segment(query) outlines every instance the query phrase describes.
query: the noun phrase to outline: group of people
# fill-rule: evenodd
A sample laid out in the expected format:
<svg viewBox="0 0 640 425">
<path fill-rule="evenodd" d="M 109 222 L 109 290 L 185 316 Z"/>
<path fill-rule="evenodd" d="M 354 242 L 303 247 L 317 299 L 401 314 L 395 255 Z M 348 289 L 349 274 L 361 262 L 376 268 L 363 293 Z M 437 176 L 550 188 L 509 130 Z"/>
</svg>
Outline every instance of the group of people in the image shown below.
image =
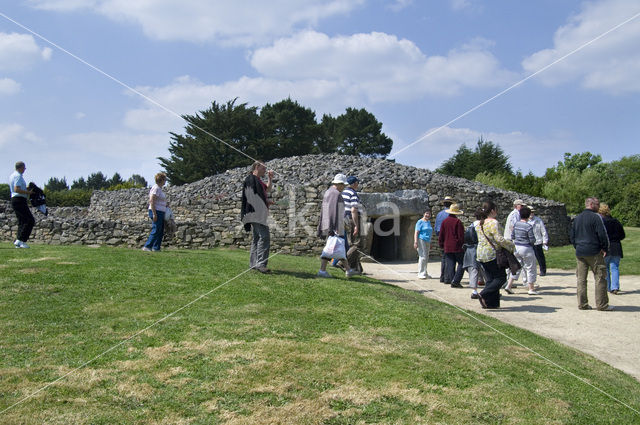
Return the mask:
<svg viewBox="0 0 640 425">
<path fill-rule="evenodd" d="M 546 276 L 547 269 L 544 251 L 548 249 L 548 235 L 544 223 L 535 213 L 535 209 L 517 198 L 502 230 L 497 220 L 498 211 L 496 204 L 490 200 L 485 201 L 474 213 L 476 220 L 465 229 L 458 216 L 464 213 L 454 199 L 448 196 L 443 201 L 444 208 L 437 214 L 434 226 L 431 225 L 431 211 L 427 209 L 415 225 L 414 246 L 418 253 L 418 279 L 426 279 L 431 277 L 427 272 L 430 243 L 434 233 L 442 250 L 440 281 L 455 288 L 460 288 L 464 270 L 468 272 L 472 299 L 478 299 L 483 308 L 500 308 L 501 288 L 508 294 L 513 294 L 515 283 L 522 274 L 529 295 L 540 295 L 537 280 L 539 265 L 541 276 Z M 585 203 L 585 210 L 573 220 L 569 239 L 576 249 L 578 308 L 591 309 L 587 301 L 586 283 L 588 270 L 592 270 L 596 281 L 596 309 L 601 310 L 610 310 L 607 293 L 619 294 L 619 264 L 623 255 L 620 241 L 626 237 L 621 223 L 611 216 L 609 207 L 605 204 L 600 204 L 597 198 L 588 198 Z M 503 248 L 513 254 L 520 265 L 515 273 L 498 265 L 497 256 Z M 483 285 L 482 291 L 478 293 L 478 287 Z"/>
<path fill-rule="evenodd" d="M 440 282 L 460 289 L 464 270 L 468 272 L 472 299 L 478 299 L 483 308 L 498 308 L 500 304 L 500 288 L 510 295 L 521 273 L 529 295 L 538 295 L 537 270 L 539 265 L 541 277 L 546 275 L 546 262 L 544 252 L 548 247 L 548 235 L 542 220 L 534 214 L 536 210 L 517 198 L 502 230 L 496 218 L 498 214 L 496 203 L 486 200 L 474 213 L 476 220 L 465 229 L 458 216 L 464 213 L 452 197 L 446 196 L 443 202 L 444 207 L 436 216 L 435 225 L 431 226 L 431 211 L 427 209 L 415 225 L 414 246 L 418 253 L 418 279 L 430 279 L 427 269 L 431 240 L 435 232 L 442 252 Z M 618 220 L 612 217 L 608 205 L 591 196 L 585 200 L 585 210 L 574 218 L 570 231 L 570 240 L 576 251 L 578 309 L 590 309 L 586 288 L 588 271 L 592 270 L 595 280 L 597 310 L 610 310 L 608 293 L 618 294 L 620 290 L 619 277 L 619 265 L 623 255 L 621 242 L 625 237 L 624 229 Z M 360 259 L 363 237 L 362 211 L 358 193 L 359 177 L 337 174 L 324 194 L 318 228 L 318 237 L 338 236 L 345 239 L 346 259 L 334 261 L 333 266 L 343 268 L 347 277 L 363 274 Z M 268 266 L 270 243 L 270 233 L 267 221 L 269 208 L 273 203 L 269 196 L 273 181 L 274 171 L 268 170 L 262 161 L 255 161 L 243 185 L 241 213 L 241 220 L 246 231 L 253 231 L 250 253 L 250 267 L 262 273 L 270 273 Z M 17 238 L 14 243 L 16 248 L 29 248 L 28 242 L 35 220 L 26 201 L 33 190 L 28 188 L 23 176 L 27 166 L 20 160 L 9 178 L 12 207 L 18 220 Z M 168 205 L 166 196 L 162 189 L 168 179 L 165 173 L 158 173 L 149 194 L 148 213 L 152 223 L 151 231 L 142 251 L 160 251 L 162 242 Z M 521 267 L 515 274 L 498 265 L 497 257 L 499 249 L 505 249 L 514 254 Z M 326 268 L 332 258 L 322 257 L 318 277 L 331 277 Z"/>
</svg>

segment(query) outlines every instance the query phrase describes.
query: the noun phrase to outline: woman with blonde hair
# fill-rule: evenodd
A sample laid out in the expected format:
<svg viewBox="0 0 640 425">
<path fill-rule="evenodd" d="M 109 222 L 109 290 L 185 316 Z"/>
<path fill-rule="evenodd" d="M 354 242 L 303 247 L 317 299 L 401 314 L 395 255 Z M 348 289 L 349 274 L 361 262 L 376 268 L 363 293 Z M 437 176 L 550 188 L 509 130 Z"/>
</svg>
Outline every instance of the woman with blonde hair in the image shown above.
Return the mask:
<svg viewBox="0 0 640 425">
<path fill-rule="evenodd" d="M 598 212 L 602 217 L 609 240 L 609 250 L 604 258 L 607 269 L 606 279 L 608 292 L 617 295 L 620 289 L 619 280 L 619 267 L 620 261 L 623 257 L 621 242 L 626 236 L 623 226 L 618 220 L 611 216 L 609 206 L 605 203 L 601 203 Z"/>
<path fill-rule="evenodd" d="M 149 203 L 148 214 L 152 221 L 152 227 L 151 232 L 147 241 L 142 249 L 144 251 L 152 251 L 156 252 L 160 250 L 164 232 L 165 213 L 167 208 L 166 196 L 162 189 L 166 182 L 167 178 L 165 173 L 160 172 L 155 175 L 155 180 L 156 184 L 151 188 L 149 195 Z"/>
</svg>

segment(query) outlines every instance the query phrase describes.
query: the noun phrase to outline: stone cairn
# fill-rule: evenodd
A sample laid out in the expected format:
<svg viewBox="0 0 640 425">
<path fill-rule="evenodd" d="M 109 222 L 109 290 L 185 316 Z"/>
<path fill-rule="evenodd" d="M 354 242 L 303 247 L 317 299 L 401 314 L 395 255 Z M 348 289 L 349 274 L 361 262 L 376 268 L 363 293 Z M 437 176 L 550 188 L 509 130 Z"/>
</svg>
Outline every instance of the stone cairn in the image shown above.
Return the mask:
<svg viewBox="0 0 640 425">
<path fill-rule="evenodd" d="M 380 194 L 390 194 L 397 191 L 407 191 L 413 195 L 423 192 L 422 206 L 418 205 L 410 218 L 415 221 L 420 218 L 426 206 L 431 206 L 435 217 L 445 196 L 453 196 L 465 212 L 461 218 L 465 226 L 474 220 L 473 213 L 483 200 L 490 198 L 499 206 L 499 219 L 502 224 L 512 209 L 513 200 L 519 198 L 536 209 L 536 214 L 544 220 L 549 233 L 551 245 L 568 245 L 568 218 L 564 204 L 500 189 L 464 179 L 434 173 L 428 170 L 399 164 L 389 160 L 329 154 L 299 156 L 269 161 L 265 164 L 276 173 L 270 197 L 275 203 L 270 209 L 270 223 L 272 252 L 300 255 L 318 255 L 324 242 L 315 235 L 323 195 L 335 174 L 356 175 L 360 178 L 365 210 L 375 211 Z M 128 189 L 116 191 L 94 191 L 89 207 L 65 207 L 51 208 L 48 218 L 33 210 L 36 221 L 32 238 L 34 243 L 120 246 L 141 248 L 150 232 L 150 221 L 147 214 L 148 189 Z M 165 187 L 165 193 L 176 218 L 177 230 L 172 239 L 164 241 L 163 247 L 202 249 L 216 247 L 232 247 L 248 249 L 251 239 L 250 233 L 245 232 L 240 221 L 241 194 L 243 182 L 250 169 L 244 166 L 189 184 Z M 0 203 L 0 238 L 13 241 L 17 227 L 17 221 L 9 202 Z M 437 242 L 432 242 L 432 254 L 438 255 Z"/>
</svg>

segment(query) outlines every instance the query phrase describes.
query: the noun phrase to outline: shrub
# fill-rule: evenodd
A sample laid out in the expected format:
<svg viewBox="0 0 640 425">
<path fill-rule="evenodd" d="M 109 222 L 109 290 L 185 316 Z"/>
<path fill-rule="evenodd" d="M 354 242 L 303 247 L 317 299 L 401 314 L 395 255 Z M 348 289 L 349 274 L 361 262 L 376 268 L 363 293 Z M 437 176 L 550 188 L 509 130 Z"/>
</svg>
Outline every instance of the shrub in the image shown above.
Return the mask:
<svg viewBox="0 0 640 425">
<path fill-rule="evenodd" d="M 72 190 L 60 191 L 45 191 L 47 206 L 51 207 L 70 206 L 89 206 L 91 197 L 93 190 L 71 189 Z"/>
<path fill-rule="evenodd" d="M 10 200 L 11 195 L 9 185 L 7 184 L 0 184 L 0 199 L 3 200 Z"/>
</svg>

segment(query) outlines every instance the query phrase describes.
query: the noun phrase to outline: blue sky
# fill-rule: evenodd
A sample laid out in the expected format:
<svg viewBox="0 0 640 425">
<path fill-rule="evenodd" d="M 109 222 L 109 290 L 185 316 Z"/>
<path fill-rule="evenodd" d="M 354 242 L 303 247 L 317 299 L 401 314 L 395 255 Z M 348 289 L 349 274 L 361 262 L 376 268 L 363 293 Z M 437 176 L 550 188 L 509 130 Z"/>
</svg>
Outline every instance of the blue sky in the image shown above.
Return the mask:
<svg viewBox="0 0 640 425">
<path fill-rule="evenodd" d="M 514 168 L 541 174 L 568 152 L 592 151 L 609 161 L 637 153 L 640 103 L 640 3 L 636 0 L 555 1 L 407 0 L 240 0 L 233 2 L 213 0 L 1 0 L 0 25 L 0 164 L 8 177 L 17 159 L 27 162 L 26 179 L 42 185 L 51 177 L 66 177 L 68 182 L 96 171 L 127 177 L 136 172 L 149 180 L 161 169 L 156 158 L 168 155 L 169 131 L 181 133 L 183 121 L 28 31 L 31 30 L 177 114 L 191 114 L 208 107 L 213 100 L 223 103 L 234 98 L 257 107 L 289 97 L 314 110 L 318 119 L 324 114 L 340 115 L 347 107 L 367 108 L 383 123 L 383 131 L 395 141 L 391 157 L 400 163 L 433 169 L 453 155 L 462 142 L 473 148 L 479 136 L 499 144 L 511 158 Z M 625 24 L 455 122 L 441 126 L 629 19 Z"/>
</svg>

